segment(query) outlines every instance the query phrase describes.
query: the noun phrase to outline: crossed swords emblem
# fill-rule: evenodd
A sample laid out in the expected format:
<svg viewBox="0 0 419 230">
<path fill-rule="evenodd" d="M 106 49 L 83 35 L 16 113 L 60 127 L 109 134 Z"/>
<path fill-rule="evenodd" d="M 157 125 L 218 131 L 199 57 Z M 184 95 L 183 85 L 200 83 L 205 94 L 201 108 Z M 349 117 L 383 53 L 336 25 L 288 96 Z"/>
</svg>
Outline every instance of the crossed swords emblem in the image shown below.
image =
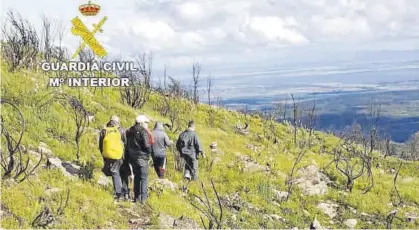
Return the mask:
<svg viewBox="0 0 419 230">
<path fill-rule="evenodd" d="M 91 32 L 80 19 L 77 15 L 72 21 L 73 26 L 71 31 L 74 35 L 79 36 L 82 38 L 83 42 L 72 57 L 72 59 L 76 58 L 80 51 L 84 49 L 87 44 L 95 54 L 102 58 L 107 55 L 106 51 L 103 47 L 96 39 L 94 36 L 97 32 L 104 32 L 101 28 L 106 21 L 107 19 L 106 15 L 98 24 L 93 24 L 94 29 Z"/>
</svg>

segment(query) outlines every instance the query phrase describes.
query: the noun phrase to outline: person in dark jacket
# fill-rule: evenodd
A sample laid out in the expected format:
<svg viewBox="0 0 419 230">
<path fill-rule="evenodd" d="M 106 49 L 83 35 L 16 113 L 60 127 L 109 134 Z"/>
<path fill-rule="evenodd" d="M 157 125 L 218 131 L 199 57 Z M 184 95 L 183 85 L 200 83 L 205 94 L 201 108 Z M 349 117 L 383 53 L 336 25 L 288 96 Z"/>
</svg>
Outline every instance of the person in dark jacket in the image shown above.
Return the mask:
<svg viewBox="0 0 419 230">
<path fill-rule="evenodd" d="M 148 197 L 147 190 L 148 163 L 152 149 L 151 147 L 150 138 L 146 128 L 149 121 L 148 118 L 143 115 L 141 115 L 136 118 L 136 124 L 129 129 L 126 133 L 127 142 L 126 149 L 128 155 L 134 172 L 134 202 L 141 202 L 143 205 Z"/>
<path fill-rule="evenodd" d="M 153 145 L 152 146 L 152 152 L 154 167 L 157 174 L 160 179 L 164 178 L 165 167 L 166 163 L 166 148 L 172 145 L 172 143 L 169 138 L 167 134 L 164 132 L 164 128 L 162 123 L 161 122 L 157 122 L 153 131 L 152 134 L 154 141 Z"/>
<path fill-rule="evenodd" d="M 124 200 L 128 201 L 130 198 L 130 190 L 129 188 L 130 178 L 132 175 L 132 170 L 130 162 L 130 159 L 128 154 L 127 151 L 124 151 L 124 155 L 123 164 L 121 165 L 120 172 L 122 183 L 122 193 Z"/>
<path fill-rule="evenodd" d="M 185 161 L 184 178 L 191 180 L 198 180 L 198 159 L 200 154 L 205 158 L 202 147 L 199 140 L 198 136 L 195 131 L 195 125 L 193 120 L 188 123 L 188 129 L 181 133 L 176 144 L 176 147 Z"/>
<path fill-rule="evenodd" d="M 104 166 L 102 170 L 106 176 L 112 176 L 112 178 L 114 189 L 114 197 L 116 201 L 123 197 L 124 192 L 120 173 L 120 169 L 123 163 L 124 159 L 122 158 L 117 160 L 115 159 L 108 159 L 104 157 Z M 108 127 L 118 127 L 123 145 L 125 145 L 126 141 L 125 131 L 120 125 L 120 120 L 118 116 L 114 115 L 106 125 Z M 102 155 L 103 153 L 103 149 L 104 145 L 103 141 L 105 137 L 106 133 L 106 129 L 102 129 L 100 133 L 99 140 L 99 149 Z"/>
</svg>

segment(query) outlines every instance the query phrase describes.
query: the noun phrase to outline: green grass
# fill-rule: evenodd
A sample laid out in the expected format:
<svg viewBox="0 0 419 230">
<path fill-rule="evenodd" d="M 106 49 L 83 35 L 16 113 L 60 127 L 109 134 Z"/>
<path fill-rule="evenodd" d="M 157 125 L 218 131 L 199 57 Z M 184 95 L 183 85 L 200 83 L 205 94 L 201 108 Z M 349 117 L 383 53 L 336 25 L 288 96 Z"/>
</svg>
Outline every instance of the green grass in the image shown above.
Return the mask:
<svg viewBox="0 0 419 230">
<path fill-rule="evenodd" d="M 342 196 L 342 189 L 330 187 L 327 195 L 315 197 L 301 196 L 297 188 L 289 200 L 277 206 L 273 204 L 270 196 L 273 189 L 285 191 L 285 182 L 299 148 L 294 147 L 290 127 L 276 123 L 276 132 L 279 143 L 274 145 L 266 140 L 259 141 L 256 134 L 263 135 L 262 121 L 257 117 L 250 117 L 251 135 L 245 136 L 234 133 L 233 128 L 236 123 L 244 123 L 245 117 L 238 113 L 220 109 L 213 112 L 215 127 L 209 127 L 209 107 L 205 105 L 195 106 L 184 101 L 188 109 L 180 113 L 183 127 L 190 118 L 197 122 L 197 131 L 209 159 L 200 161 L 200 179 L 206 186 L 214 204 L 215 200 L 210 188 L 210 180 L 213 179 L 220 195 L 224 197 L 238 191 L 240 196 L 260 211 L 256 213 L 244 208 L 237 213 L 224 209 L 225 219 L 231 222 L 234 214 L 237 221 L 233 227 L 242 228 L 289 228 L 293 227 L 306 228 L 316 215 L 322 225 L 335 228 L 346 227 L 335 219 L 333 224 L 329 223 L 329 218 L 315 207 L 320 200 L 330 200 L 351 206 L 358 210 L 358 215 L 346 211 L 342 212 L 342 218 L 357 218 L 359 222 L 357 227 L 373 227 L 384 228 L 385 217 L 394 208 L 388 205 L 393 184 L 393 176 L 374 168 L 375 187 L 368 193 L 362 194 L 363 188 L 368 184 L 366 178 L 361 178 L 355 182 L 354 192 Z M 169 122 L 169 118 L 161 116 L 157 108 L 158 103 L 162 101 L 159 95 L 153 94 L 143 109 L 136 110 L 120 103 L 118 88 L 90 89 L 47 88 L 46 84 L 48 77 L 43 74 L 24 70 L 9 74 L 4 63 L 1 70 L 2 84 L 2 98 L 6 98 L 14 102 L 22 112 L 26 121 L 26 125 L 23 146 L 36 148 L 41 141 L 47 143 L 55 155 L 66 161 L 76 161 L 76 153 L 74 139 L 74 124 L 66 110 L 59 103 L 49 103 L 39 109 L 39 105 L 46 101 L 49 94 L 55 90 L 62 90 L 82 99 L 87 109 L 94 114 L 95 118 L 81 142 L 81 162 L 93 161 L 95 168 L 95 179 L 91 181 L 69 180 L 58 171 L 42 169 L 28 180 L 18 184 L 2 183 L 2 204 L 15 215 L 22 217 L 23 223 L 21 227 L 15 217 L 9 215 L 2 218 L 1 226 L 5 228 L 30 228 L 33 220 L 47 203 L 55 209 L 67 189 L 71 190 L 68 208 L 54 227 L 59 228 L 106 228 L 111 223 L 113 228 L 127 228 L 129 216 L 121 214 L 121 206 L 113 203 L 111 188 L 102 188 L 95 183 L 99 175 L 103 162 L 97 147 L 97 137 L 95 130 L 100 129 L 113 114 L 120 116 L 122 125 L 127 128 L 132 125 L 136 116 L 141 113 L 145 113 L 155 121 Z M 165 191 L 161 193 L 151 192 L 149 202 L 154 213 L 165 213 L 174 217 L 185 215 L 200 223 L 200 214 L 179 191 Z M 398 188 L 406 206 L 400 209 L 398 216 L 402 218 L 405 212 L 419 212 L 419 187 L 418 162 L 406 162 L 399 175 Z M 313 145 L 298 167 L 314 164 L 321 168 L 327 165 L 333 159 L 329 154 L 338 142 L 338 138 L 319 132 L 315 134 L 323 141 Z M 243 165 L 238 160 L 236 153 L 249 156 L 261 165 L 271 164 L 272 174 L 260 173 L 247 173 L 240 170 Z M 168 179 L 182 186 L 182 174 L 173 168 L 173 152 L 168 152 Z M 326 172 L 338 186 L 344 187 L 346 180 L 332 165 Z M 377 158 L 385 171 L 398 166 L 398 159 L 390 158 L 385 159 Z M 380 222 L 371 224 L 361 220 L 360 212 L 378 215 Z M 400 228 L 419 228 L 419 222 L 410 223 L 396 219 L 394 225 Z M 266 214 L 277 214 L 287 220 L 286 222 L 264 220 Z M 189 188 L 189 192 L 202 196 L 202 192 L 198 183 L 194 181 Z M 208 146 L 215 141 L 221 154 L 211 156 Z M 59 188 L 62 192 L 49 196 L 44 194 L 47 187 Z M 209 171 L 209 162 L 212 157 L 218 157 L 222 160 Z M 14 117 L 12 112 L 6 108 L 1 112 L 8 120 L 13 121 Z M 259 146 L 259 152 L 254 152 L 247 148 L 246 144 Z M 155 179 L 154 172 L 150 166 L 149 182 Z M 174 140 L 180 133 L 167 132 Z M 403 178 L 413 177 L 409 183 L 402 183 Z M 129 203 L 121 205 L 130 207 Z"/>
</svg>

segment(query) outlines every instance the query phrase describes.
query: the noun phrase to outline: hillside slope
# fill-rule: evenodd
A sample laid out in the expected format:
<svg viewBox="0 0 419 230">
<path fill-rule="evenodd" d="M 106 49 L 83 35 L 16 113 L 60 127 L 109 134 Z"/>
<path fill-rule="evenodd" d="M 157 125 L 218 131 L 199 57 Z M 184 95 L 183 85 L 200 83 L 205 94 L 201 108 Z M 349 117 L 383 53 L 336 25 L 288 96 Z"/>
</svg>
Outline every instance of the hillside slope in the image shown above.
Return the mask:
<svg viewBox="0 0 419 230">
<path fill-rule="evenodd" d="M 169 116 L 162 116 L 160 111 L 163 97 L 154 92 L 142 110 L 136 110 L 121 103 L 118 88 L 50 88 L 46 86 L 48 78 L 44 73 L 24 70 L 9 74 L 4 63 L 1 68 L 1 81 L 2 100 L 6 99 L 14 103 L 23 114 L 26 124 L 22 145 L 28 150 L 25 156 L 31 158 L 34 165 L 41 152 L 48 152 L 49 162 L 59 160 L 77 165 L 93 165 L 93 178 L 85 180 L 73 175 L 66 175 L 60 167 L 47 167 L 46 159 L 30 178 L 20 183 L 2 177 L 1 206 L 1 227 L 6 228 L 26 228 L 43 226 L 39 221 L 41 213 L 54 219 L 47 227 L 62 228 L 145 228 L 174 227 L 190 227 L 208 225 L 207 217 L 193 206 L 206 207 L 193 194 L 204 198 L 200 182 L 204 185 L 216 217 L 220 214 L 216 197 L 211 188 L 211 179 L 220 197 L 223 212 L 222 228 L 308 228 L 315 217 L 324 228 L 386 228 L 389 214 L 395 209 L 394 202 L 393 179 L 400 160 L 392 158 L 383 159 L 377 154 L 374 164 L 381 165 L 373 168 L 375 185 L 370 192 L 362 194 L 368 182 L 366 177 L 357 179 L 352 193 L 345 191 L 345 178 L 330 163 L 333 158 L 330 154 L 338 142 L 338 138 L 317 132 L 311 147 L 297 166 L 298 170 L 295 176 L 297 182 L 289 199 L 285 202 L 287 176 L 291 170 L 295 159 L 302 149 L 293 145 L 292 127 L 281 124 L 274 124 L 275 143 L 264 135 L 264 122 L 258 117 L 246 118 L 243 114 L 202 105 L 195 106 L 185 101 L 176 101 L 181 127 L 177 132 L 168 131 L 170 138 L 175 140 L 190 118 L 197 122 L 197 130 L 208 157 L 200 161 L 200 181 L 186 184 L 182 179 L 182 172 L 176 169 L 174 149 L 168 151 L 167 181 L 158 181 L 150 164 L 150 198 L 147 206 L 141 207 L 128 202 L 114 203 L 111 186 L 102 175 L 101 169 L 103 162 L 97 147 L 97 132 L 108 120 L 111 115 L 118 114 L 124 127 L 132 125 L 136 116 L 143 112 L 155 121 L 169 122 Z M 392 223 L 392 228 L 419 228 L 419 162 L 404 162 L 397 179 L 397 188 L 404 204 L 397 206 L 397 212 Z M 70 115 L 59 102 L 55 101 L 53 93 L 65 92 L 79 99 L 90 113 L 92 119 L 87 132 L 81 139 L 80 158 L 77 162 L 74 138 L 75 126 Z M 10 130 L 17 133 L 16 112 L 3 104 L 2 109 L 3 124 Z M 244 125 L 248 119 L 250 134 L 243 135 L 235 131 L 236 124 Z M 217 152 L 211 152 L 209 147 L 212 142 L 217 142 Z M 64 205 L 69 190 L 68 205 L 61 211 Z M 88 172 L 89 167 L 81 167 Z"/>
</svg>

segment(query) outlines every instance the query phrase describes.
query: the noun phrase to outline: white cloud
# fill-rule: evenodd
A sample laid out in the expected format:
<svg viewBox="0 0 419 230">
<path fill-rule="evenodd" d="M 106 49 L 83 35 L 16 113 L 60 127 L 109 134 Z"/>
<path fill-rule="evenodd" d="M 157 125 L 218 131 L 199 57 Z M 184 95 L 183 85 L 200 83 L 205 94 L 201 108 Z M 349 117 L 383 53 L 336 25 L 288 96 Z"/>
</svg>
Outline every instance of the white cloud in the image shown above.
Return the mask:
<svg viewBox="0 0 419 230">
<path fill-rule="evenodd" d="M 335 38 L 337 37 L 345 39 L 352 39 L 365 36 L 369 34 L 370 30 L 368 22 L 362 17 L 350 18 L 344 17 L 340 17 L 326 18 L 322 16 L 316 16 L 312 17 L 312 22 L 317 29 L 319 30 L 322 36 L 325 36 L 325 39 L 330 38 Z"/>
<path fill-rule="evenodd" d="M 417 39 L 419 35 L 419 0 L 281 0 L 230 0 L 126 0 L 122 1 L 96 0 L 102 7 L 100 17 L 106 15 L 109 19 L 103 27 L 105 33 L 95 35 L 112 53 L 127 55 L 151 50 L 164 62 L 171 62 L 182 67 L 190 60 L 199 59 L 206 63 L 225 63 L 233 60 L 237 62 L 280 54 L 286 56 L 283 49 L 278 53 L 278 48 L 290 47 L 285 51 L 292 53 L 294 48 L 301 46 L 326 46 L 333 42 L 338 48 L 355 40 L 361 43 L 379 41 L 383 44 L 391 36 L 392 47 L 396 49 L 404 49 L 404 39 Z M 25 0 L 3 0 L 3 9 L 13 8 L 40 27 L 40 15 L 44 14 L 65 23 L 69 32 L 71 27 L 70 20 L 78 14 L 78 6 L 87 2 L 87 0 L 64 1 L 48 0 L 29 1 Z M 65 44 L 75 49 L 80 40 L 69 33 L 65 37 Z M 88 20 L 84 17 L 86 24 L 96 23 L 99 18 L 95 17 Z M 395 40 L 401 40 L 398 44 Z"/>
<path fill-rule="evenodd" d="M 254 17 L 250 19 L 249 28 L 260 35 L 268 42 L 284 42 L 292 44 L 304 44 L 309 42 L 302 34 L 298 32 L 294 29 L 287 28 L 288 25 L 296 24 L 295 20 L 288 18 L 288 22 L 282 19 L 277 17 Z"/>
<path fill-rule="evenodd" d="M 205 14 L 204 10 L 199 3 L 195 2 L 186 2 L 178 5 L 177 8 L 179 15 L 183 20 L 200 20 Z"/>
</svg>

